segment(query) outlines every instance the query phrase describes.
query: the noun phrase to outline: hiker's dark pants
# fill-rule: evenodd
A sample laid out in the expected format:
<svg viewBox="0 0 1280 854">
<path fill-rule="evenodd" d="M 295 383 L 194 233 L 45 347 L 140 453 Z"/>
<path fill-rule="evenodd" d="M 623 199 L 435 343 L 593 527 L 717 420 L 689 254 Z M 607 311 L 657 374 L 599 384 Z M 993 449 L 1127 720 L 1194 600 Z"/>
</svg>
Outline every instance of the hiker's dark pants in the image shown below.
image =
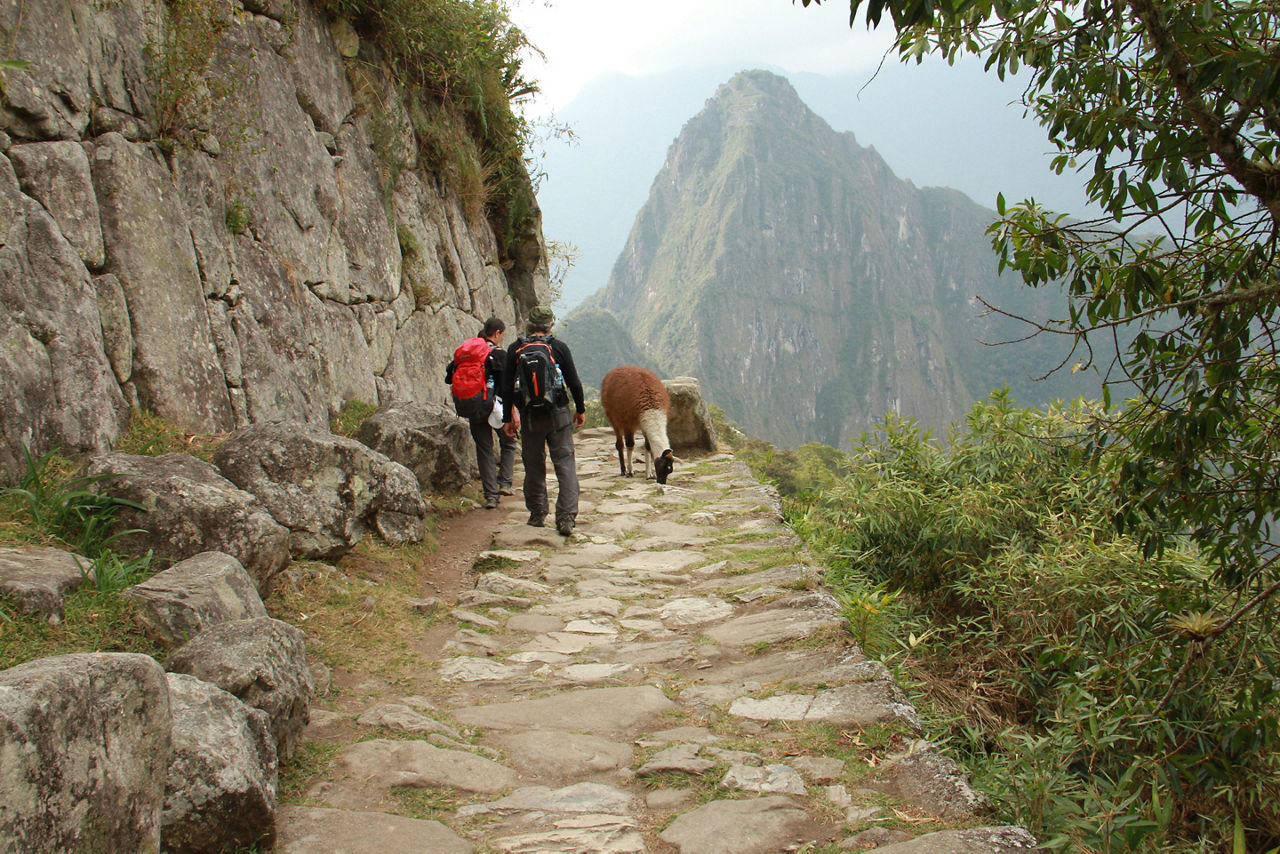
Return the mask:
<svg viewBox="0 0 1280 854">
<path fill-rule="evenodd" d="M 517 441 L 515 437 L 507 437 L 502 430 L 495 431 L 490 425 L 487 416 L 468 419 L 471 433 L 476 447 L 476 457 L 485 499 L 497 499 L 501 488 L 509 488 L 513 480 L 515 454 Z M 494 435 L 496 431 L 498 435 L 500 459 L 495 462 L 494 449 Z"/>
<path fill-rule="evenodd" d="M 546 479 L 546 456 L 549 455 L 557 478 L 558 492 L 555 509 L 555 519 L 557 526 L 563 522 L 574 523 L 578 512 L 579 492 L 573 436 L 573 413 L 569 407 L 558 407 L 548 413 L 537 413 L 527 410 L 521 412 L 521 437 L 524 472 L 523 496 L 531 517 L 544 518 L 548 511 L 548 497 Z"/>
</svg>

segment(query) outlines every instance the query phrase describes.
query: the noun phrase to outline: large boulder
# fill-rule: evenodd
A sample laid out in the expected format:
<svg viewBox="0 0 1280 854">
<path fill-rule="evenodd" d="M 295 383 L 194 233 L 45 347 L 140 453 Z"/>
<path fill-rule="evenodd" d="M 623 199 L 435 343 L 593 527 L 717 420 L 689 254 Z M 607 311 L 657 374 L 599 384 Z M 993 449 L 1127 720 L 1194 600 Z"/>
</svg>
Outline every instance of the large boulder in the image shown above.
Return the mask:
<svg viewBox="0 0 1280 854">
<path fill-rule="evenodd" d="M 118 851 L 154 852 L 159 849 L 164 786 L 171 750 L 169 694 L 164 671 L 154 659 L 146 655 L 86 653 L 40 659 L 0 672 L 0 828 L 5 850 L 83 852 Z"/>
<path fill-rule="evenodd" d="M 418 404 L 407 402 L 393 402 L 378 410 L 360 426 L 359 441 L 410 469 L 424 492 L 440 494 L 456 493 L 473 478 L 475 470 L 474 447 L 467 422 L 459 418 L 450 407 L 439 404 Z"/>
<path fill-rule="evenodd" d="M 692 377 L 679 377 L 664 381 L 671 403 L 668 421 L 668 437 L 675 452 L 705 451 L 712 452 L 717 448 L 716 435 L 709 408 L 701 393 L 699 381 Z"/>
<path fill-rule="evenodd" d="M 300 422 L 276 422 L 251 426 L 231 434 L 214 455 L 214 462 L 228 479 L 257 497 L 277 521 L 289 529 L 290 550 L 294 556 L 333 559 L 350 550 L 371 526 L 392 543 L 419 541 L 425 534 L 424 520 L 426 506 L 412 471 L 361 443 Z"/>
<path fill-rule="evenodd" d="M 187 455 L 172 453 L 156 457 L 111 453 L 91 457 L 86 466 L 89 475 L 112 475 L 94 484 L 97 489 L 144 506 L 142 512 L 123 507 L 116 513 L 113 531 L 122 532 L 116 547 L 136 555 L 151 550 L 161 567 L 213 549 L 235 557 L 251 575 L 259 592 L 267 592 L 276 574 L 289 562 L 288 531 L 275 522 L 257 499 L 220 475 L 211 464 Z"/>
<path fill-rule="evenodd" d="M 236 558 L 221 552 L 205 552 L 182 561 L 121 593 L 123 597 L 132 602 L 140 619 L 167 648 L 179 647 L 208 627 L 229 621 L 266 617 L 267 613 L 252 579 Z"/>
<path fill-rule="evenodd" d="M 171 673 L 167 675 L 172 716 L 172 756 L 163 811 L 162 834 L 165 850 L 174 854 L 235 850 L 273 842 L 278 772 L 277 755 L 266 712 L 251 707 L 224 690 L 190 675 Z"/>
<path fill-rule="evenodd" d="M 168 664 L 170 672 L 186 673 L 218 686 L 253 707 L 266 711 L 280 762 L 291 756 L 309 719 L 309 706 L 315 691 L 307 661 L 303 633 L 290 624 L 268 617 L 226 622 L 209 628 L 175 651 Z"/>
<path fill-rule="evenodd" d="M 63 594 L 79 587 L 85 579 L 92 564 L 87 558 L 60 549 L 37 547 L 0 548 L 0 593 L 12 596 L 23 612 L 46 615 L 52 623 L 60 622 L 63 611 Z"/>
</svg>

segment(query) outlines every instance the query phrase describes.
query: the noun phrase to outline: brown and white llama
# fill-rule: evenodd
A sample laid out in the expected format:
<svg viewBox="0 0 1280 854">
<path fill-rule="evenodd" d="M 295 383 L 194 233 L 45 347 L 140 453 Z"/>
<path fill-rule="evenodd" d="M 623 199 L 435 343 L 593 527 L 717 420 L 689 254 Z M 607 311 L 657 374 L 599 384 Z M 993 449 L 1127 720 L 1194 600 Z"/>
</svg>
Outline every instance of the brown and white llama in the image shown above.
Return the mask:
<svg viewBox="0 0 1280 854">
<path fill-rule="evenodd" d="M 646 447 L 645 478 L 649 478 L 651 460 L 657 484 L 665 484 L 677 461 L 672 451 L 667 435 L 667 428 L 670 400 L 664 385 L 652 372 L 638 366 L 628 365 L 611 369 L 602 380 L 601 399 L 605 414 L 614 431 L 622 476 L 633 477 L 632 459 L 637 429 L 643 433 Z"/>
</svg>

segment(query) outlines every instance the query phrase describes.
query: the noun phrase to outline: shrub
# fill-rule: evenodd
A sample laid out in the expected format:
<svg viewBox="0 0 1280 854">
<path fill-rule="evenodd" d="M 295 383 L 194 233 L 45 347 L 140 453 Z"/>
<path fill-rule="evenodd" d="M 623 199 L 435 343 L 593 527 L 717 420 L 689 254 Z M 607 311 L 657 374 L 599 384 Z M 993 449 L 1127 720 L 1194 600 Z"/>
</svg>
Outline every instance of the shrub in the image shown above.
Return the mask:
<svg viewBox="0 0 1280 854">
<path fill-rule="evenodd" d="M 859 441 L 848 478 L 806 503 L 792 505 L 795 526 L 832 564 L 827 576 L 866 643 L 883 643 L 874 609 L 910 607 L 911 641 L 878 650 L 930 696 L 936 736 L 965 758 L 1011 820 L 1028 825 L 1048 847 L 1116 851 L 1226 850 L 1237 836 L 1253 851 L 1280 845 L 1280 648 L 1271 619 L 1234 617 L 1245 612 L 1185 537 L 1159 555 L 1147 554 L 1140 537 L 1117 533 L 1113 521 L 1119 501 L 1109 479 L 1093 470 L 1090 447 L 1080 439 L 1089 407 L 1055 407 L 1043 412 L 1016 409 L 1003 392 L 971 410 L 964 429 L 937 443 L 909 422 L 886 418 L 882 431 Z"/>
</svg>

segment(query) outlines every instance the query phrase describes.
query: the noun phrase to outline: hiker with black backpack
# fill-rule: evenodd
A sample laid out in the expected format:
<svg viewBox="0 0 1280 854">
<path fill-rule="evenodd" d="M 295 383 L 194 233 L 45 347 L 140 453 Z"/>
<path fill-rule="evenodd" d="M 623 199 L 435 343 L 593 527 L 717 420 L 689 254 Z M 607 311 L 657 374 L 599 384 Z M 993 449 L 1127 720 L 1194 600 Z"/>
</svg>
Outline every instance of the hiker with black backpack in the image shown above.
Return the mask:
<svg viewBox="0 0 1280 854">
<path fill-rule="evenodd" d="M 557 478 L 558 492 L 555 508 L 555 522 L 558 533 L 566 537 L 572 535 L 578 511 L 579 490 L 572 431 L 583 426 L 585 419 L 584 394 L 569 347 L 550 333 L 556 319 L 550 307 L 536 306 L 530 311 L 525 334 L 516 340 L 507 351 L 507 369 L 500 390 L 501 399 L 515 403 L 504 413 L 504 432 L 514 439 L 518 429 L 521 437 L 524 472 L 523 495 L 530 515 L 527 524 L 542 528 L 549 509 L 546 479 L 546 458 L 549 454 Z M 570 410 L 570 394 L 575 409 Z M 520 412 L 517 422 L 513 410 Z"/>
<path fill-rule="evenodd" d="M 498 397 L 506 370 L 506 352 L 500 347 L 507 325 L 499 318 L 490 316 L 476 337 L 463 342 L 454 352 L 454 356 L 446 370 L 445 381 L 450 385 L 456 413 L 467 419 L 476 448 L 476 457 L 487 509 L 497 508 L 501 495 L 512 495 L 516 439 L 499 428 L 503 423 L 504 398 Z M 499 459 L 495 460 L 493 443 L 496 431 L 499 443 Z"/>
</svg>

